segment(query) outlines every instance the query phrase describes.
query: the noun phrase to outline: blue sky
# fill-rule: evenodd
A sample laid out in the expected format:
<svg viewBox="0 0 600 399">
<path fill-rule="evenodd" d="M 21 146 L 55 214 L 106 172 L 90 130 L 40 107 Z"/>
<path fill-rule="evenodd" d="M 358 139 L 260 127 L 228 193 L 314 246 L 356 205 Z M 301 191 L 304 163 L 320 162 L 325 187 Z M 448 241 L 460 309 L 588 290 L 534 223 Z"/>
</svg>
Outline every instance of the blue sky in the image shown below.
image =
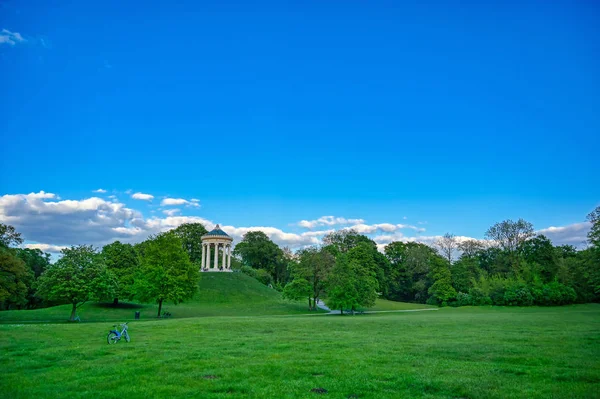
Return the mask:
<svg viewBox="0 0 600 399">
<path fill-rule="evenodd" d="M 525 218 L 558 242 L 580 243 L 585 235 L 585 215 L 600 203 L 598 148 L 600 144 L 600 43 L 599 6 L 592 1 L 467 4 L 463 2 L 241 2 L 146 2 L 143 6 L 107 1 L 94 5 L 78 2 L 0 1 L 0 88 L 3 100 L 0 109 L 0 222 L 14 224 L 30 243 L 56 247 L 81 243 L 102 244 L 114 239 L 135 241 L 189 219 L 224 224 L 236 238 L 252 227 L 263 227 L 281 245 L 299 246 L 319 242 L 317 231 L 359 225 L 382 245 L 392 239 L 428 239 L 447 232 L 479 239 L 491 224 L 509 218 Z M 164 198 L 185 199 L 187 204 L 160 206 Z M 324 216 L 335 216 L 325 222 L 299 225 L 300 220 L 315 221 Z M 136 192 L 154 196 L 151 201 L 131 198 Z"/>
</svg>

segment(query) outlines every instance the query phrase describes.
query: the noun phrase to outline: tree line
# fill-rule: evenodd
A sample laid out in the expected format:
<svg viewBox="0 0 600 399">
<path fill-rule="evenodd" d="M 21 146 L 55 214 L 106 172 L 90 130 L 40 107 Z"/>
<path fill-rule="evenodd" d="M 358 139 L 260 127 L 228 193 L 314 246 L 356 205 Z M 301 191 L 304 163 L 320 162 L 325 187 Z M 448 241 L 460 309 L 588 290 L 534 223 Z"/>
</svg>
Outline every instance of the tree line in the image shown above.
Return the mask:
<svg viewBox="0 0 600 399">
<path fill-rule="evenodd" d="M 453 306 L 476 305 L 560 305 L 572 303 L 596 302 L 600 300 L 600 206 L 587 216 L 591 224 L 587 248 L 579 250 L 569 245 L 554 246 L 547 237 L 535 234 L 532 224 L 521 219 L 496 223 L 485 232 L 485 240 L 461 240 L 449 233 L 430 245 L 413 242 L 393 242 L 385 246 L 382 254 L 373 240 L 350 229 L 335 231 L 325 236 L 322 245 L 305 248 L 294 253 L 288 248 L 281 248 L 260 231 L 247 232 L 235 248 L 231 268 L 249 275 L 283 293 L 284 298 L 306 301 L 309 310 L 315 310 L 322 299 L 330 308 L 353 311 L 373 306 L 377 297 L 391 300 Z M 56 263 L 50 263 L 50 256 L 37 249 L 23 249 L 20 234 L 11 226 L 0 224 L 0 309 L 28 309 L 67 303 L 72 305 L 71 319 L 75 318 L 77 308 L 87 301 L 112 301 L 116 306 L 119 300 L 157 303 L 159 317 L 164 302 L 180 303 L 196 293 L 202 254 L 201 236 L 208 232 L 201 223 L 184 224 L 173 230 L 153 236 L 143 242 L 133 245 L 116 241 L 99 249 L 84 245 L 63 249 L 61 258 Z"/>
<path fill-rule="evenodd" d="M 534 305 L 561 305 L 575 303 L 598 302 L 600 298 L 600 206 L 586 217 L 591 224 L 587 248 L 580 250 L 570 245 L 554 246 L 548 238 L 541 234 L 535 234 L 532 224 L 524 220 L 507 220 L 494 224 L 485 233 L 485 240 L 460 240 L 452 234 L 446 234 L 431 245 L 414 242 L 393 242 L 385 246 L 382 254 L 373 240 L 350 229 L 332 232 L 324 237 L 322 245 L 305 248 L 293 254 L 287 249 L 281 249 L 260 231 L 247 233 L 233 253 L 239 258 L 242 271 L 283 292 L 285 297 L 296 300 L 304 299 L 312 311 L 321 299 L 332 308 L 352 311 L 373 306 L 377 297 L 398 301 L 424 303 L 443 306 L 486 305 L 525 306 Z"/>
<path fill-rule="evenodd" d="M 71 304 L 70 320 L 75 320 L 78 307 L 89 301 L 111 301 L 116 306 L 120 300 L 135 300 L 145 303 L 158 303 L 158 316 L 160 316 L 164 302 L 178 303 L 192 297 L 197 290 L 202 249 L 200 237 L 208 232 L 201 224 L 184 224 L 171 231 L 152 236 L 140 243 L 133 245 L 116 241 L 99 250 L 90 245 L 73 246 L 62 250 L 60 258 L 54 263 L 50 263 L 50 256 L 37 249 L 23 249 L 18 247 L 23 241 L 20 235 L 12 226 L 0 224 L 0 310 L 13 309 L 26 309 L 63 304 Z"/>
</svg>

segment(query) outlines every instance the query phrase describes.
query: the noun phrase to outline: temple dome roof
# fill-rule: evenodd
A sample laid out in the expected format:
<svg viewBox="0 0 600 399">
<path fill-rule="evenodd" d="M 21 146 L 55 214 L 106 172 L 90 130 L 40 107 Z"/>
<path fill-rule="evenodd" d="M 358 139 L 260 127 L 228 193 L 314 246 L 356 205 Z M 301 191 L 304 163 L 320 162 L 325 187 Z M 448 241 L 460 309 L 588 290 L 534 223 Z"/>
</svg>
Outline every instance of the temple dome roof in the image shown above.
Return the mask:
<svg viewBox="0 0 600 399">
<path fill-rule="evenodd" d="M 220 228 L 219 224 L 217 224 L 215 228 L 206 234 L 205 235 L 205 236 L 218 237 L 223 237 L 232 238 Z"/>
</svg>

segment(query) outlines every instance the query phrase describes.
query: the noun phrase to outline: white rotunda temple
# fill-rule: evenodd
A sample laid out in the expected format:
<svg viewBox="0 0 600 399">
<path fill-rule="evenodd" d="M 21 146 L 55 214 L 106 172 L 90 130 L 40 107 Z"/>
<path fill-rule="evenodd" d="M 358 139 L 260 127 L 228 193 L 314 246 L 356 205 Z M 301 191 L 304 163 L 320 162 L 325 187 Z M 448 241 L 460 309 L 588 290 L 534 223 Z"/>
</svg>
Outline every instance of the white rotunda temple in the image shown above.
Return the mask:
<svg viewBox="0 0 600 399">
<path fill-rule="evenodd" d="M 201 237 L 202 245 L 202 253 L 201 272 L 231 272 L 231 255 L 233 238 L 223 231 L 218 224 L 214 229 Z M 214 262 L 211 263 L 211 250 L 214 249 Z M 221 254 L 222 262 L 223 263 L 219 264 L 219 249 L 221 249 L 222 255 Z"/>
</svg>

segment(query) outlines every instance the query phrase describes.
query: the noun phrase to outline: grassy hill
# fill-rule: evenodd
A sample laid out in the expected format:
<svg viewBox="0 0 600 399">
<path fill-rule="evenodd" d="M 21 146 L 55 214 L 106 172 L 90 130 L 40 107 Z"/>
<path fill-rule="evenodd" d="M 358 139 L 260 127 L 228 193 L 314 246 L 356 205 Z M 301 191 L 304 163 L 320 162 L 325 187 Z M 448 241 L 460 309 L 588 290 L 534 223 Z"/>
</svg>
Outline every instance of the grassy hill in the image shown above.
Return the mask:
<svg viewBox="0 0 600 399">
<path fill-rule="evenodd" d="M 216 316 L 258 316 L 308 313 L 306 301 L 294 302 L 283 300 L 280 293 L 260 283 L 256 280 L 242 273 L 203 273 L 199 285 L 199 289 L 194 298 L 178 305 L 167 303 L 163 304 L 163 310 L 171 313 L 173 318 L 182 318 Z M 121 303 L 116 307 L 111 303 L 90 303 L 85 304 L 79 308 L 78 313 L 82 322 L 109 321 L 122 321 L 133 320 L 136 311 L 141 311 L 141 320 L 155 319 L 157 314 L 157 304 Z M 15 322 L 66 322 L 70 313 L 71 305 L 62 305 L 43 309 L 0 312 L 0 323 Z M 407 310 L 429 308 L 432 306 L 419 304 L 396 302 L 378 299 L 375 306 L 371 310 Z"/>
<path fill-rule="evenodd" d="M 307 305 L 303 302 L 292 302 L 283 300 L 280 293 L 263 285 L 256 280 L 241 273 L 202 273 L 199 285 L 199 289 L 194 298 L 178 305 L 167 303 L 163 304 L 163 310 L 170 312 L 173 318 L 183 318 L 207 316 L 239 316 L 274 315 L 307 313 Z M 140 310 L 142 319 L 149 319 L 156 318 L 157 312 L 157 304 L 121 303 L 116 307 L 108 303 L 86 303 L 78 309 L 78 314 L 83 322 L 117 320 L 124 321 L 134 319 L 134 313 Z M 54 322 L 67 320 L 70 313 L 70 305 L 63 305 L 43 309 L 0 312 L 0 323 L 18 321 L 25 322 L 43 321 Z"/>
</svg>

